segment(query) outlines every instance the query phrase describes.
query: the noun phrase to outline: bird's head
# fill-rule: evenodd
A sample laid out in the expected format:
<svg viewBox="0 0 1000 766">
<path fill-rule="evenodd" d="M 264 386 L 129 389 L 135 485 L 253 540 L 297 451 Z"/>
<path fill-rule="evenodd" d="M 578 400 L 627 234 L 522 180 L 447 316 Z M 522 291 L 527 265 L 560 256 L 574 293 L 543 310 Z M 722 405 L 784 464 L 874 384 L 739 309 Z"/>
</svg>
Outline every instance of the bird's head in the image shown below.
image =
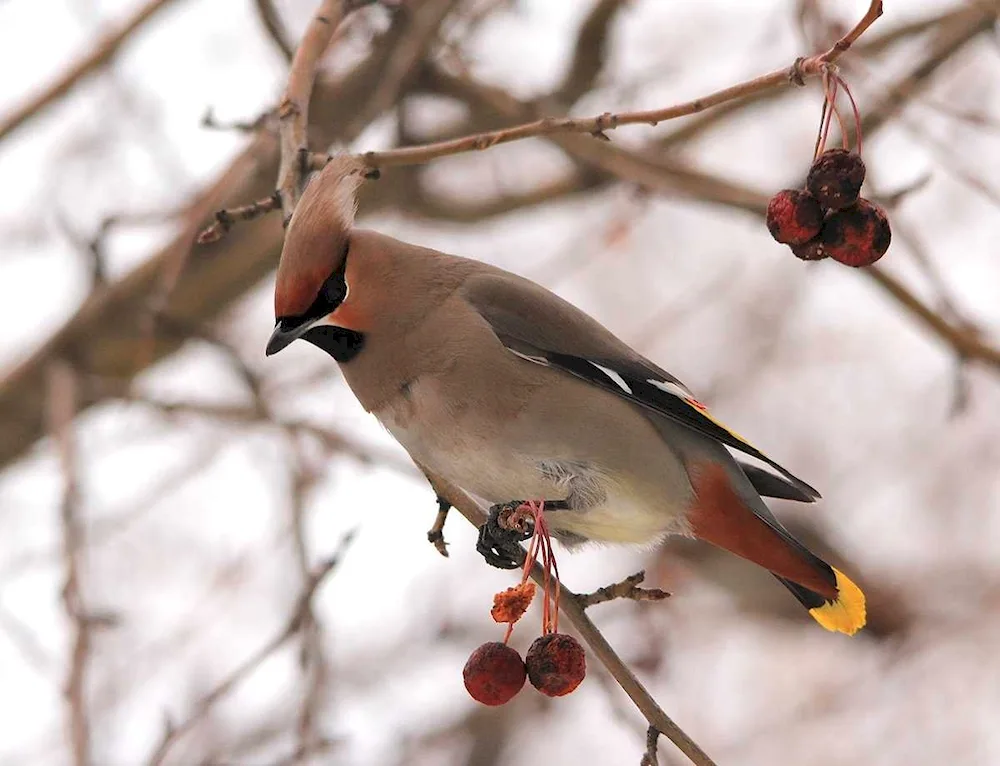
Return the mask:
<svg viewBox="0 0 1000 766">
<path fill-rule="evenodd" d="M 265 350 L 268 356 L 278 352 L 298 338 L 303 338 L 331 352 L 340 362 L 339 354 L 326 346 L 346 342 L 350 345 L 359 345 L 362 337 L 350 327 L 350 313 L 345 303 L 349 297 L 348 266 L 358 187 L 366 175 L 366 168 L 350 155 L 342 155 L 331 160 L 307 187 L 289 223 L 277 272 L 274 303 L 276 324 Z"/>
</svg>

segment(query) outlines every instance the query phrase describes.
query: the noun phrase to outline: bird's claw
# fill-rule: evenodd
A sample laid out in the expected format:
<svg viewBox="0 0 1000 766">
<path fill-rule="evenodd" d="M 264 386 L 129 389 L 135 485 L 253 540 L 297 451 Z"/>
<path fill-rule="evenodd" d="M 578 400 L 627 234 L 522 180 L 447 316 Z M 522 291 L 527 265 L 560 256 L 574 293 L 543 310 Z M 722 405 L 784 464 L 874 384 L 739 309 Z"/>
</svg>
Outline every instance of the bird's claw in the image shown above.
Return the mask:
<svg viewBox="0 0 1000 766">
<path fill-rule="evenodd" d="M 515 512 L 524 504 L 520 500 L 491 506 L 487 522 L 480 528 L 477 543 L 477 550 L 491 566 L 503 569 L 515 569 L 521 566 L 524 556 L 524 552 L 519 543 L 530 538 L 534 530 L 534 524 L 530 516 L 519 515 Z"/>
</svg>

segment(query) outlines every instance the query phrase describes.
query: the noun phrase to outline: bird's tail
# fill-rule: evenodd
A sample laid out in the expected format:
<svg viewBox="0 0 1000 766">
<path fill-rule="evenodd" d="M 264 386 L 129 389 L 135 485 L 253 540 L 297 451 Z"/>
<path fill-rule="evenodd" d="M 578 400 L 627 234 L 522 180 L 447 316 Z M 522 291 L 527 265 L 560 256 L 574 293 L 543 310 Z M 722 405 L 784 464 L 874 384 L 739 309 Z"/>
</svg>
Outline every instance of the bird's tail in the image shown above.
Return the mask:
<svg viewBox="0 0 1000 766">
<path fill-rule="evenodd" d="M 774 575 L 796 598 L 801 604 L 807 608 L 810 614 L 820 625 L 828 630 L 851 635 L 857 632 L 866 623 L 866 606 L 864 594 L 857 585 L 837 569 L 830 567 L 835 577 L 837 593 L 836 598 L 832 600 L 820 594 L 779 575 Z"/>
<path fill-rule="evenodd" d="M 809 611 L 812 617 L 825 629 L 852 635 L 864 626 L 866 619 L 865 599 L 861 590 L 845 575 L 812 553 L 781 526 L 759 498 L 757 503 L 749 502 L 738 494 L 722 464 L 707 463 L 691 473 L 695 496 L 688 518 L 694 536 L 727 550 L 766 568 L 780 580 Z"/>
</svg>

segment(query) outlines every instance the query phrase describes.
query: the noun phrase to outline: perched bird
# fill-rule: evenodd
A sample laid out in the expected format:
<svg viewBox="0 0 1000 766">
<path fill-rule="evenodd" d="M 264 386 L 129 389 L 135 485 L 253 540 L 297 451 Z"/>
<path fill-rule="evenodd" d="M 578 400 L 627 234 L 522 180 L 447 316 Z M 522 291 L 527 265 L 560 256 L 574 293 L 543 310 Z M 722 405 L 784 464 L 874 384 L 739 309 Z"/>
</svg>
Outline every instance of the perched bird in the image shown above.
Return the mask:
<svg viewBox="0 0 1000 766">
<path fill-rule="evenodd" d="M 680 381 L 637 353 L 592 318 L 539 285 L 493 266 L 413 245 L 353 226 L 356 194 L 364 169 L 348 156 L 334 159 L 307 187 L 289 225 L 277 274 L 275 301 L 276 326 L 265 351 L 270 356 L 300 337 L 331 354 L 363 407 L 377 417 L 417 463 L 493 505 L 478 547 L 495 566 L 512 566 L 511 542 L 496 524 L 498 510 L 528 500 L 545 500 L 545 517 L 553 534 L 569 547 L 588 540 L 618 543 L 651 543 L 673 534 L 692 536 L 727 550 L 770 570 L 825 628 L 852 635 L 865 624 L 865 597 L 852 581 L 798 543 L 769 511 L 761 496 L 813 502 L 819 494 L 715 419 Z M 760 466 L 736 458 L 729 450 L 754 458 Z"/>
</svg>

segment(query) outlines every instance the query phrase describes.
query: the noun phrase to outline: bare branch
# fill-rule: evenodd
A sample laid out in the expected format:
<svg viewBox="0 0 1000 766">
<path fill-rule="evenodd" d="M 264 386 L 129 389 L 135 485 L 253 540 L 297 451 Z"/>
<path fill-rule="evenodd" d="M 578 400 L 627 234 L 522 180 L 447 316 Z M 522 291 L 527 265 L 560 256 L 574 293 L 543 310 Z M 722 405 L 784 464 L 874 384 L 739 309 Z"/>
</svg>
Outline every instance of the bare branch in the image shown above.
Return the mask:
<svg viewBox="0 0 1000 766">
<path fill-rule="evenodd" d="M 270 38 L 287 62 L 291 63 L 294 53 L 294 48 L 288 39 L 287 34 L 279 14 L 274 6 L 272 0 L 255 0 L 255 5 L 259 18 Z"/>
<path fill-rule="evenodd" d="M 22 125 L 70 92 L 82 79 L 109 63 L 132 34 L 152 18 L 161 10 L 170 4 L 171 0 L 152 0 L 143 6 L 117 30 L 102 38 L 92 51 L 72 65 L 60 76 L 37 94 L 0 121 L 0 142 Z"/>
<path fill-rule="evenodd" d="M 74 766 L 86 766 L 90 764 L 90 736 L 86 695 L 86 674 L 90 648 L 90 623 L 82 603 L 80 583 L 80 555 L 83 548 L 82 528 L 78 517 L 79 497 L 79 481 L 76 445 L 74 433 L 74 419 L 77 413 L 77 374 L 69 364 L 62 360 L 53 360 L 49 372 L 49 426 L 57 445 L 63 479 L 61 514 L 63 537 L 63 554 L 66 575 L 62 593 L 63 603 L 67 618 L 73 627 L 69 668 L 64 693 L 68 708 L 70 744 Z"/>
<path fill-rule="evenodd" d="M 321 628 L 310 600 L 303 602 L 303 611 L 300 621 L 301 644 L 300 651 L 300 667 L 305 678 L 306 690 L 300 703 L 297 731 L 298 735 L 297 753 L 302 758 L 317 749 L 322 738 L 317 731 L 317 720 L 322 696 L 326 683 L 326 661 L 323 651 Z M 310 579 L 309 551 L 306 540 L 305 521 L 306 504 L 308 493 L 318 477 L 307 466 L 304 455 L 296 442 L 294 433 L 290 432 L 288 438 L 292 454 L 291 481 L 289 507 L 293 548 L 297 567 L 304 583 L 308 583 Z"/>
<path fill-rule="evenodd" d="M 640 766 L 659 766 L 658 751 L 658 743 L 661 732 L 651 725 L 647 729 L 646 750 L 641 760 Z"/>
<path fill-rule="evenodd" d="M 577 600 L 581 607 L 585 609 L 594 605 L 621 598 L 639 601 L 659 601 L 668 598 L 671 594 L 660 589 L 651 589 L 637 587 L 645 580 L 645 572 L 641 571 L 617 583 L 600 588 L 591 593 L 578 595 Z"/>
<path fill-rule="evenodd" d="M 87 382 L 87 390 L 94 396 L 131 402 L 152 408 L 167 415 L 184 415 L 214 419 L 236 424 L 263 425 L 310 437 L 320 443 L 331 453 L 342 454 L 366 465 L 377 465 L 390 468 L 404 475 L 416 474 L 411 463 L 399 457 L 393 452 L 370 447 L 333 429 L 314 423 L 297 419 L 282 419 L 256 406 L 212 404 L 163 399 L 131 391 L 129 387 L 112 380 L 102 380 L 90 378 Z"/>
<path fill-rule="evenodd" d="M 293 57 L 287 84 L 278 109 L 280 145 L 281 149 L 277 188 L 281 201 L 283 216 L 286 221 L 290 218 L 298 201 L 306 174 L 303 159 L 308 150 L 307 134 L 309 103 L 319 61 L 338 27 L 349 12 L 361 4 L 356 0 L 323 0 L 313 17 Z"/>
<path fill-rule="evenodd" d="M 209 106 L 201 120 L 201 126 L 209 129 L 221 131 L 233 131 L 243 133 L 253 133 L 267 126 L 273 129 L 273 121 L 276 116 L 273 109 L 267 109 L 251 120 L 236 120 L 224 122 L 217 119 L 213 109 Z"/>
<path fill-rule="evenodd" d="M 177 725 L 167 723 L 163 737 L 148 762 L 149 766 L 160 766 L 176 743 L 202 720 L 215 704 L 251 675 L 264 661 L 298 633 L 311 607 L 312 600 L 318 588 L 336 568 L 353 539 L 353 534 L 348 534 L 341 542 L 337 550 L 332 556 L 311 572 L 292 612 L 284 628 L 269 641 L 227 675 L 218 685 L 197 704 L 187 718 Z"/>
<path fill-rule="evenodd" d="M 625 0 L 597 0 L 581 27 L 577 37 L 572 59 L 561 84 L 550 98 L 559 104 L 570 106 L 591 90 L 605 65 L 610 27 L 617 13 L 625 4 Z"/>
<path fill-rule="evenodd" d="M 826 71 L 881 14 L 882 0 L 873 0 L 864 18 L 843 38 L 824 54 L 797 59 L 792 65 L 687 102 L 655 110 L 614 113 L 608 112 L 588 118 L 561 118 L 545 117 L 523 124 L 497 130 L 421 146 L 406 147 L 379 152 L 371 151 L 359 156 L 368 166 L 375 168 L 424 163 L 441 157 L 464 152 L 484 150 L 498 145 L 532 137 L 574 133 L 582 133 L 605 139 L 605 132 L 625 125 L 640 124 L 656 125 L 661 122 L 697 113 L 732 100 L 744 98 L 758 92 L 791 84 L 804 84 L 805 78 L 819 75 Z M 321 166 L 325 161 L 322 156 L 313 156 L 309 162 L 310 167 Z"/>
<path fill-rule="evenodd" d="M 281 208 L 281 197 L 276 191 L 273 195 L 244 206 L 220 210 L 215 213 L 215 221 L 212 225 L 200 232 L 196 240 L 198 244 L 208 244 L 219 240 L 227 233 L 235 222 L 252 220 L 273 211 Z"/>
</svg>

